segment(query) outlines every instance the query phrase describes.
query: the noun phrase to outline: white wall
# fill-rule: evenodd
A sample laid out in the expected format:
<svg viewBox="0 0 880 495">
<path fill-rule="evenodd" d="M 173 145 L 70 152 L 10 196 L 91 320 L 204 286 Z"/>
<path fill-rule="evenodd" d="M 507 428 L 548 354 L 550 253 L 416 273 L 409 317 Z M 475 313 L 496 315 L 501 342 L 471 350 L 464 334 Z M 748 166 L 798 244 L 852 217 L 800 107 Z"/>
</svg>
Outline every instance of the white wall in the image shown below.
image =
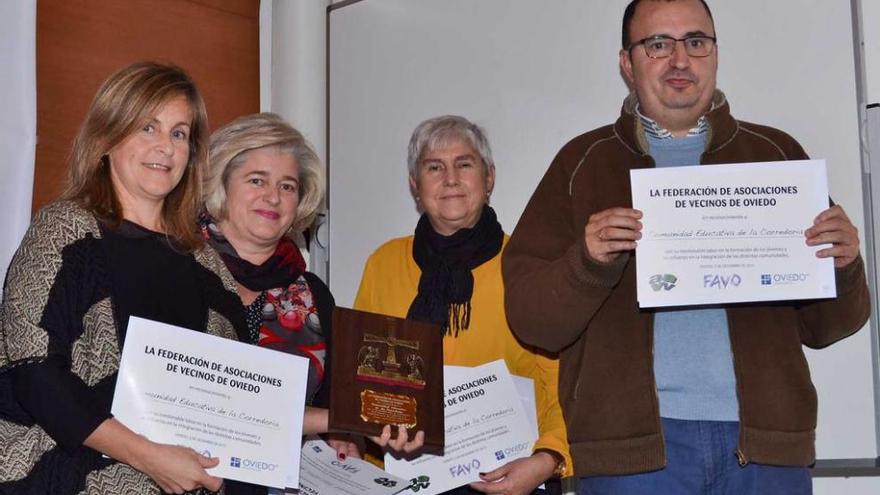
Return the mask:
<svg viewBox="0 0 880 495">
<path fill-rule="evenodd" d="M 260 8 L 260 37 L 261 111 L 270 111 L 278 114 L 287 120 L 311 142 L 320 159 L 326 164 L 327 137 L 326 128 L 327 117 L 326 64 L 326 10 L 329 3 L 325 0 L 262 0 Z M 320 226 L 316 238 L 322 242 L 311 242 L 310 251 L 302 250 L 310 270 L 323 279 L 327 280 L 327 260 L 329 252 L 326 248 L 326 226 Z M 302 239 L 297 239 L 301 247 L 305 247 Z"/>
<path fill-rule="evenodd" d="M 541 2 L 505 0 L 365 0 L 330 13 L 330 151 L 331 287 L 340 305 L 351 304 L 365 259 L 384 240 L 412 232 L 417 216 L 406 186 L 405 149 L 410 132 L 421 119 L 444 113 L 460 113 L 486 127 L 495 153 L 499 173 L 493 201 L 505 230 L 510 232 L 553 155 L 566 140 L 583 131 L 613 121 L 626 90 L 617 70 L 620 19 L 626 0 L 587 2 L 576 0 Z M 719 39 L 720 61 L 719 82 L 738 118 L 780 127 L 798 138 L 812 156 L 828 159 L 831 194 L 846 209 L 856 226 L 863 227 L 857 109 L 849 0 L 741 0 L 737 2 L 712 2 Z M 876 457 L 872 376 L 869 333 L 865 331 L 824 351 L 807 353 L 820 397 L 818 452 L 820 458 Z M 859 493 L 855 483 L 823 493 Z M 836 484 L 832 481 L 817 483 L 817 493 Z M 872 492 L 880 491 L 880 482 L 871 479 Z"/>
<path fill-rule="evenodd" d="M 880 103 L 880 0 L 860 0 L 862 9 L 862 29 L 863 29 L 866 64 L 867 93 L 866 98 L 868 103 Z"/>
<path fill-rule="evenodd" d="M 13 2 L 0 2 L 0 67 L 4 67 L 0 85 L 0 140 L 0 178 L 0 264 L 0 286 L 5 278 L 7 268 L 13 254 L 30 221 L 36 135 L 36 82 L 35 78 L 36 0 L 20 0 Z"/>
<path fill-rule="evenodd" d="M 278 113 L 301 131 L 314 146 L 320 158 L 326 161 L 326 10 L 327 0 L 267 0 L 261 6 L 261 14 L 267 11 L 271 14 L 270 18 L 261 19 L 261 24 L 270 20 L 271 38 L 260 42 L 272 43 L 262 51 L 261 70 L 263 76 L 269 75 L 269 82 L 261 87 L 261 106 L 263 110 Z M 261 25 L 261 33 L 266 31 Z"/>
<path fill-rule="evenodd" d="M 543 2 L 492 0 L 439 0 L 412 2 L 405 0 L 365 0 L 330 13 L 330 155 L 331 287 L 340 305 L 352 303 L 363 265 L 370 252 L 391 237 L 411 234 L 418 217 L 407 186 L 406 147 L 412 129 L 425 118 L 448 113 L 464 115 L 486 128 L 496 162 L 497 176 L 492 203 L 506 232 L 512 232 L 520 214 L 554 154 L 568 140 L 583 131 L 610 122 L 617 114 L 627 90 L 617 73 L 621 0 L 610 2 L 586 2 L 578 0 Z"/>
</svg>

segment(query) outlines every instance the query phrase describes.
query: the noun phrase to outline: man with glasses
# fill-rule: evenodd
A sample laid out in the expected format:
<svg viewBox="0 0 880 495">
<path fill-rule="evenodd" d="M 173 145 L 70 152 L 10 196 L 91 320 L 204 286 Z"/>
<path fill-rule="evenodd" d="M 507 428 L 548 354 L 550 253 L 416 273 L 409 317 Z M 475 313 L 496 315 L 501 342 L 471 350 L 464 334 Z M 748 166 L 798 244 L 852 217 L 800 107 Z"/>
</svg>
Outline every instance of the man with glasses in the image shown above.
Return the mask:
<svg viewBox="0 0 880 495">
<path fill-rule="evenodd" d="M 838 205 L 823 211 L 805 233 L 806 245 L 832 244 L 816 256 L 834 258 L 838 298 L 796 303 L 757 304 L 644 311 L 637 306 L 634 249 L 641 236 L 641 212 L 630 208 L 629 170 L 634 168 L 807 159 L 805 152 L 793 138 L 776 129 L 735 120 L 723 94 L 716 89 L 718 50 L 712 14 L 703 0 L 633 0 L 624 12 L 620 69 L 632 90 L 616 123 L 579 135 L 560 150 L 532 197 L 503 255 L 507 316 L 512 329 L 525 342 L 560 354 L 560 392 L 576 474 L 581 477 L 580 493 L 593 495 L 692 494 L 809 494 L 812 490 L 807 466 L 815 460 L 816 397 L 801 345 L 822 348 L 856 332 L 868 319 L 869 299 L 856 229 Z"/>
</svg>

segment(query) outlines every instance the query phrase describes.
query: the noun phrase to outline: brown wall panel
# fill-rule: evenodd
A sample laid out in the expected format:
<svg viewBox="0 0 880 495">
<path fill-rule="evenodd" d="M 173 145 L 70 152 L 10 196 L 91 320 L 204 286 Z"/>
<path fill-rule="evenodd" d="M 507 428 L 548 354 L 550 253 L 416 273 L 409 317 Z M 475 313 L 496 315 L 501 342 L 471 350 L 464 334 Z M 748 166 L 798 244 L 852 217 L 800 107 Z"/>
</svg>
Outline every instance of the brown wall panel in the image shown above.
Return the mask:
<svg viewBox="0 0 880 495">
<path fill-rule="evenodd" d="M 211 127 L 216 128 L 238 116 L 259 111 L 259 0 L 37 0 L 37 139 L 33 207 L 34 211 L 57 197 L 63 187 L 71 143 L 92 98 L 103 80 L 116 70 L 133 62 L 148 60 L 174 63 L 184 68 L 193 76 L 205 98 Z"/>
</svg>

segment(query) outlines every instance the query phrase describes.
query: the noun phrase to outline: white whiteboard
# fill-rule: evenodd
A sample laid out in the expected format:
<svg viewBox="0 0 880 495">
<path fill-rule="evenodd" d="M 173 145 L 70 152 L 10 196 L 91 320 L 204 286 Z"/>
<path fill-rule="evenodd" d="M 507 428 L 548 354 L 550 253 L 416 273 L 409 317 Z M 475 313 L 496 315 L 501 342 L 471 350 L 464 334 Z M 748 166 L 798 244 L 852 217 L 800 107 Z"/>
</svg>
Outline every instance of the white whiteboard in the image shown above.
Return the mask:
<svg viewBox="0 0 880 495">
<path fill-rule="evenodd" d="M 461 113 L 486 128 L 496 158 L 497 176 L 493 204 L 506 231 L 510 233 L 530 196 L 559 147 L 579 133 L 614 121 L 627 91 L 617 68 L 621 19 L 626 0 L 536 2 L 532 0 L 363 0 L 330 12 L 329 89 L 329 150 L 330 286 L 340 305 L 351 305 L 366 257 L 389 238 L 411 234 L 418 217 L 407 187 L 405 151 L 409 136 L 417 122 L 437 114 Z M 726 92 L 735 117 L 781 128 L 797 138 L 812 157 L 828 159 L 832 197 L 842 204 L 858 227 L 863 225 L 857 109 L 850 0 L 741 0 L 711 2 L 719 40 L 719 87 Z M 818 454 L 821 458 L 876 457 L 873 392 L 869 333 L 865 331 L 824 351 L 807 353 L 820 398 Z"/>
</svg>

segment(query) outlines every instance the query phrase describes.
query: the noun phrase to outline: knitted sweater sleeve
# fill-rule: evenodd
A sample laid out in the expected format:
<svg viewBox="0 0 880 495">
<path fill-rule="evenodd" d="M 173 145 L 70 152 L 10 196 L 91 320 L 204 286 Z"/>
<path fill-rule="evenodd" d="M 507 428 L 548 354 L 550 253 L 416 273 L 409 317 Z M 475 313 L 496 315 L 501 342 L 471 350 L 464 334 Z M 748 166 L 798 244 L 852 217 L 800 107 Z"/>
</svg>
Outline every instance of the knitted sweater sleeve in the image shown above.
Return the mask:
<svg viewBox="0 0 880 495">
<path fill-rule="evenodd" d="M 112 416 L 101 409 L 101 405 L 90 388 L 78 377 L 71 372 L 69 363 L 57 356 L 52 356 L 38 363 L 30 363 L 14 368 L 11 373 L 12 389 L 17 402 L 37 424 L 65 450 L 72 452 L 79 448 L 88 436 L 105 420 Z"/>
<path fill-rule="evenodd" d="M 103 411 L 92 389 L 96 382 L 86 383 L 87 376 L 76 374 L 72 356 L 83 332 L 83 322 L 95 291 L 95 274 L 84 268 L 90 257 L 89 247 L 94 245 L 87 232 L 98 230 L 92 218 L 69 205 L 56 204 L 41 211 L 34 220 L 12 261 L 4 290 L 2 333 L 0 349 L 0 372 L 7 375 L 15 403 L 3 405 L 19 412 L 23 423 L 35 422 L 59 444 L 67 450 L 78 448 L 85 439 L 109 414 Z"/>
</svg>

